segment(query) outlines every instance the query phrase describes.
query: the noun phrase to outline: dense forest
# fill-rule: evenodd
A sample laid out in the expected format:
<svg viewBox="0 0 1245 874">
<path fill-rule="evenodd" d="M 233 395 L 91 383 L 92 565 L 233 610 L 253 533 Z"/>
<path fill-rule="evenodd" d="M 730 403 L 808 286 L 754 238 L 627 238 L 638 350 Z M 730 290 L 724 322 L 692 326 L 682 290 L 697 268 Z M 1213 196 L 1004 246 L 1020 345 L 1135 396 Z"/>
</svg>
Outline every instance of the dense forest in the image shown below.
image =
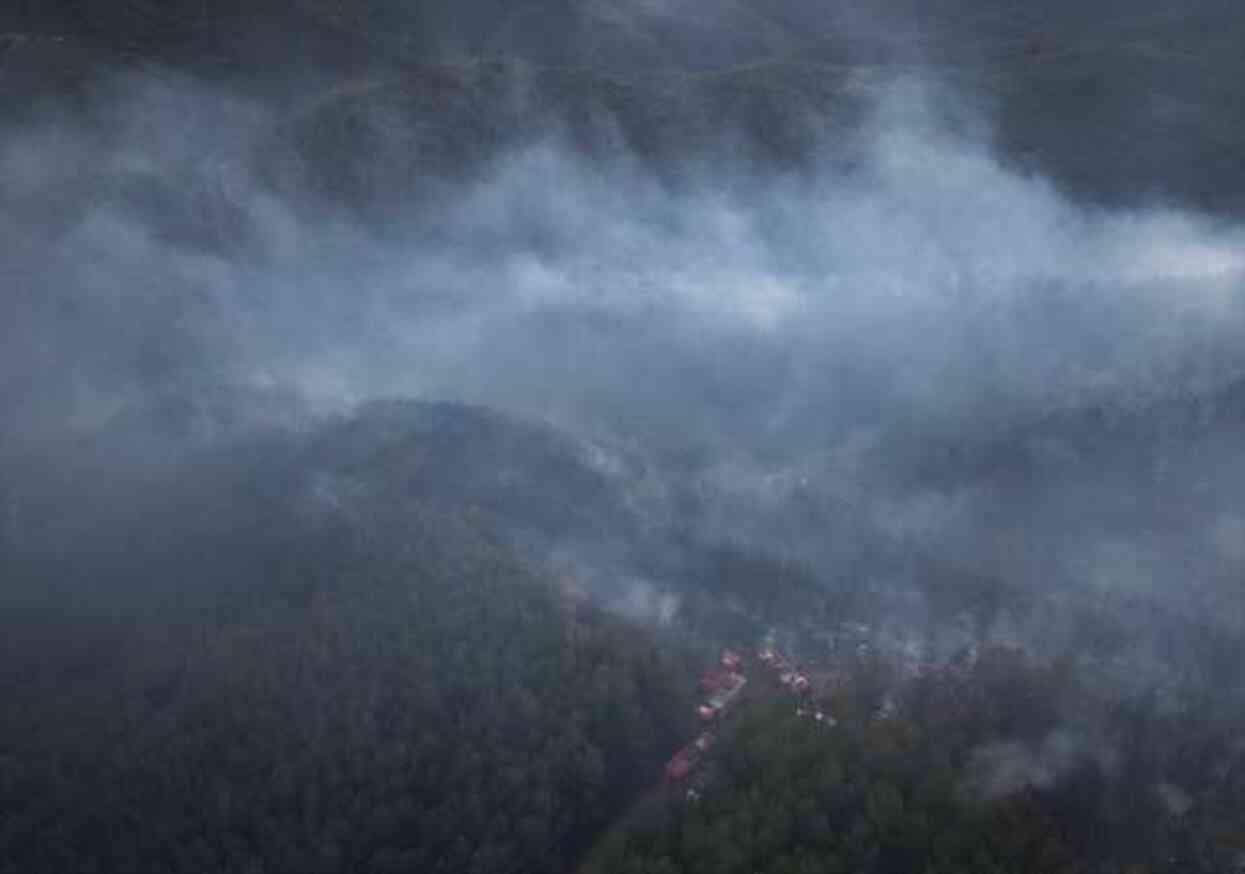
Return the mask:
<svg viewBox="0 0 1245 874">
<path fill-rule="evenodd" d="M 689 803 L 677 788 L 663 813 L 606 837 L 583 870 L 613 874 L 704 872 L 1024 872 L 1047 874 L 1081 872 L 1224 871 L 1245 843 L 1241 806 L 1245 796 L 1245 755 L 1235 731 L 1240 715 L 1208 701 L 1165 702 L 1103 698 L 1080 683 L 1070 664 L 1036 665 L 1014 649 L 984 650 L 973 662 L 920 677 L 905 688 L 884 712 L 877 706 L 877 665 L 861 663 L 826 702 L 838 720 L 834 726 L 800 715 L 785 697 L 743 715 L 726 748 L 714 756 L 708 787 Z"/>
<path fill-rule="evenodd" d="M 180 872 L 419 874 L 1242 874 L 1245 870 L 1245 229 L 1245 15 L 1222 2 L 856 0 L 250 0 L 26 0 L 0 12 L 0 874 Z M 766 646 L 789 654 L 788 671 L 757 664 Z"/>
<path fill-rule="evenodd" d="M 394 194 L 420 198 L 430 180 L 460 173 L 551 130 L 571 131 L 579 147 L 607 157 L 621 144 L 675 181 L 692 159 L 748 159 L 762 165 L 827 160 L 827 129 L 839 161 L 859 160 L 854 134 L 877 94 L 895 75 L 913 72 L 969 93 L 974 110 L 996 113 L 1002 150 L 1022 171 L 1047 173 L 1071 191 L 1123 204 L 1176 198 L 1229 215 L 1241 206 L 1239 141 L 1245 126 L 1234 83 L 1242 78 L 1240 17 L 1221 3 L 1199 0 L 1176 10 L 1159 3 L 1046 3 L 888 0 L 863 10 L 856 3 L 785 0 L 763 4 L 722 0 L 698 15 L 660 4 L 526 1 L 522 3 L 371 0 L 301 0 L 295 3 L 122 2 L 105 6 L 73 0 L 18 5 L 0 39 L 0 98 L 15 115 L 32 109 L 27 94 L 59 93 L 87 99 L 103 68 L 191 74 L 245 92 L 275 93 L 286 103 L 280 134 L 310 160 L 297 191 L 318 187 L 382 217 L 394 209 Z M 288 101 L 288 82 L 308 78 L 321 82 L 311 99 Z M 417 118 L 417 131 L 393 122 Z"/>
<path fill-rule="evenodd" d="M 610 617 L 529 566 L 489 534 L 481 516 L 438 508 L 432 498 L 367 495 L 349 508 L 305 504 L 273 483 L 276 460 L 266 455 L 266 479 L 217 460 L 206 471 L 189 462 L 158 487 L 130 485 L 131 519 L 109 526 L 105 543 L 61 559 L 30 546 L 6 552 L 1 680 L 7 702 L 0 720 L 0 871 L 460 871 L 566 870 L 598 830 L 658 777 L 665 756 L 690 728 L 695 665 L 683 650 Z M 158 525 L 168 540 L 118 550 Z M 191 517 L 215 504 L 223 515 L 205 524 Z M 347 455 L 358 464 L 374 457 L 356 446 Z M 63 526 L 76 510 L 52 503 Z M 78 508 L 79 521 L 99 510 Z"/>
</svg>

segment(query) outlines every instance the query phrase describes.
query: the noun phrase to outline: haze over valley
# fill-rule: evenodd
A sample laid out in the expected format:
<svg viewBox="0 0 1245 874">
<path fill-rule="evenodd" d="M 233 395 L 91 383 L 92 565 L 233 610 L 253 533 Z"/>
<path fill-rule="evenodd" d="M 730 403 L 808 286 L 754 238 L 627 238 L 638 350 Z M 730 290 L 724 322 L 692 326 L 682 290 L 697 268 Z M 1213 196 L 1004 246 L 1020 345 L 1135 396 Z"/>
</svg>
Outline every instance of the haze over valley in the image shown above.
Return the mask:
<svg viewBox="0 0 1245 874">
<path fill-rule="evenodd" d="M 1245 590 L 1245 105 L 1244 16 L 1222 4 L 939 2 L 463 2 L 129 3 L 26 5 L 0 27 L 0 726 L 0 872 L 1135 872 L 1245 871 Z"/>
</svg>

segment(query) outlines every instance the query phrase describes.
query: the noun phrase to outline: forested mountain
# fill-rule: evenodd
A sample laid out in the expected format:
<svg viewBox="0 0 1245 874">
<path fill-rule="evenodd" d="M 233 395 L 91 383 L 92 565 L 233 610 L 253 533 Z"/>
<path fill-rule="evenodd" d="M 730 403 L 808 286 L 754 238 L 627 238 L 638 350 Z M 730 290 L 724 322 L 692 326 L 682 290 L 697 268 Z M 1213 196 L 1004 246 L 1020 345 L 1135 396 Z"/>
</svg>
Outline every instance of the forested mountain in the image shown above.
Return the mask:
<svg viewBox="0 0 1245 874">
<path fill-rule="evenodd" d="M 295 3 L 218 4 L 126 2 L 104 6 L 64 1 L 15 9 L 3 41 L 6 92 L 20 108 L 24 91 L 82 87 L 101 65 L 188 70 L 247 89 L 288 91 L 290 77 L 317 83 L 315 98 L 294 101 L 291 123 L 301 147 L 318 157 L 337 194 L 376 198 L 384 189 L 354 190 L 360 174 L 388 179 L 463 168 L 553 124 L 569 126 L 604 149 L 619 132 L 628 146 L 665 164 L 740 146 L 739 130 L 759 161 L 824 159 L 827 126 L 844 147 L 875 91 L 895 74 L 914 71 L 973 95 L 979 111 L 998 115 L 1000 146 L 1020 168 L 1050 174 L 1076 194 L 1131 203 L 1174 198 L 1228 212 L 1241 206 L 1239 146 L 1245 127 L 1233 83 L 1241 78 L 1239 17 L 1219 3 L 1199 2 L 1174 10 L 1161 4 L 989 4 L 967 2 L 859 4 L 717 0 L 705 8 L 635 2 L 415 3 L 305 0 Z M 398 149 L 394 119 L 420 120 L 421 134 Z M 377 159 L 400 162 L 381 172 Z"/>
<path fill-rule="evenodd" d="M 680 651 L 597 611 L 518 559 L 464 503 L 439 501 L 435 477 L 425 488 L 406 478 L 423 456 L 444 463 L 430 430 L 463 438 L 489 416 L 433 407 L 419 437 L 407 432 L 401 448 L 386 444 L 386 429 L 365 415 L 346 436 L 331 427 L 307 452 L 321 465 L 329 454 L 356 477 L 336 495 L 324 491 L 325 470 L 277 461 L 300 441 L 269 436 L 257 467 L 242 471 L 243 446 L 208 461 L 196 455 L 172 465 L 159 484 L 128 482 L 126 513 L 93 506 L 44 505 L 56 523 L 91 530 L 105 516 L 113 522 L 67 556 L 60 539 L 14 537 L 6 549 L 3 674 L 7 705 L 0 726 L 0 789 L 5 815 L 0 837 L 0 868 L 6 871 L 455 871 L 565 870 L 595 832 L 653 780 L 663 758 L 689 728 L 694 673 Z M 37 505 L 22 524 L 40 525 Z M 386 476 L 397 492 L 378 488 Z"/>
<path fill-rule="evenodd" d="M 639 534 L 623 480 L 589 463 L 584 444 L 551 428 L 461 405 L 386 402 L 296 430 L 244 429 L 218 446 L 184 442 L 159 471 L 116 454 L 169 427 L 167 409 L 124 420 L 78 459 L 71 493 L 25 492 L 20 520 L 7 531 L 4 683 L 13 704 L 3 722 L 4 861 L 10 870 L 462 871 L 570 870 L 610 822 L 657 783 L 660 763 L 690 735 L 699 658 L 668 635 L 676 628 L 703 641 L 754 641 L 768 626 L 815 635 L 794 645 L 814 653 L 817 629 L 886 612 L 886 594 L 852 587 L 747 547 L 672 538 L 663 572 L 682 602 L 666 632 L 640 631 L 590 605 L 604 594 L 550 559 L 555 534 L 599 544 L 596 568 L 616 585 L 655 542 Z M 1240 698 L 1229 693 L 1233 646 L 1219 654 L 1223 669 L 1157 693 L 1125 693 L 1100 681 L 1093 649 L 1131 636 L 1114 612 L 1081 600 L 1061 616 L 1086 624 L 1087 637 L 1054 663 L 1005 648 L 907 685 L 872 655 L 841 660 L 831 728 L 795 716 L 786 697 L 754 704 L 714 757 L 705 799 L 688 806 L 676 787 L 653 826 L 626 825 L 591 852 L 589 871 L 892 870 L 919 863 L 936 870 L 1107 871 L 1109 860 L 1129 860 L 1159 870 L 1218 871 L 1234 845 L 1241 764 L 1233 733 Z M 945 623 L 987 609 L 974 635 L 989 637 L 993 614 L 1020 610 L 1029 595 L 930 561 L 919 572 Z M 47 482 L 36 459 L 26 459 L 28 483 Z M 893 697 L 900 715 L 877 713 Z"/>
<path fill-rule="evenodd" d="M 229 0 L 10 3 L 0 29 L 0 874 L 87 872 L 775 872 L 1001 872 L 1231 874 L 1245 870 L 1245 510 L 1245 94 L 1245 16 L 1225 3 L 732 0 Z"/>
<path fill-rule="evenodd" d="M 922 677 L 910 685 L 893 712 L 879 714 L 870 698 L 847 686 L 834 698 L 839 723 L 832 728 L 794 712 L 787 700 L 747 715 L 728 749 L 714 759 L 713 787 L 692 804 L 678 804 L 667 821 L 616 832 L 602 843 L 584 870 L 607 872 L 777 872 L 910 871 L 985 872 L 1228 871 L 1244 837 L 1237 812 L 1245 782 L 1245 762 L 1231 726 L 1238 717 L 1204 705 L 1183 713 L 1159 713 L 1148 702 L 1095 702 L 1065 666 L 1037 667 L 1012 650 L 986 650 L 973 665 Z M 1079 723 L 1067 714 L 1100 711 L 1095 721 Z"/>
</svg>

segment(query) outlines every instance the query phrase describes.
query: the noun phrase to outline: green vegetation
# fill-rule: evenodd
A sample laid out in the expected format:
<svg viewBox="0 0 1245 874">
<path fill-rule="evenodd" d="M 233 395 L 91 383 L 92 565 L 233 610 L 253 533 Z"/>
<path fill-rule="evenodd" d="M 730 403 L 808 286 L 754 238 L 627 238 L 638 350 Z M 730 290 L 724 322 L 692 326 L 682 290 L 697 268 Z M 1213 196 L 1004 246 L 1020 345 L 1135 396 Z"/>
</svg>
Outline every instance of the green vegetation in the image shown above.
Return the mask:
<svg viewBox="0 0 1245 874">
<path fill-rule="evenodd" d="M 1239 593 L 1239 440 L 1245 389 L 1165 406 L 1076 408 L 1011 432 L 937 441 L 904 426 L 876 455 L 895 490 L 981 491 L 994 544 L 966 544 L 963 570 L 870 530 L 869 501 L 802 490 L 747 538 L 704 521 L 724 495 L 696 480 L 720 449 L 715 426 L 687 407 L 646 418 L 620 403 L 596 423 L 654 435 L 635 458 L 595 467 L 569 436 L 456 404 L 371 404 L 352 417 L 276 437 L 235 439 L 249 407 L 276 421 L 301 418 L 292 398 L 208 398 L 234 315 L 200 335 L 197 311 L 151 270 L 149 297 L 133 315 L 96 288 L 30 267 L 12 324 L 54 325 L 81 309 L 85 339 L 117 332 L 117 367 L 147 390 L 167 379 L 193 397 L 109 433 L 31 449 L 0 432 L 0 874 L 175 872 L 561 872 L 585 863 L 597 873 L 1114 874 L 1223 872 L 1245 857 L 1245 794 Z M 297 205 L 383 236 L 391 227 L 436 244 L 446 203 L 502 155 L 553 136 L 575 157 L 641 167 L 675 188 L 710 166 L 715 185 L 747 185 L 756 166 L 777 178 L 803 167 L 855 166 L 879 95 L 905 75 L 956 91 L 929 110 L 990 123 L 999 159 L 1098 203 L 1172 201 L 1236 216 L 1245 202 L 1245 16 L 1204 10 L 1108 16 L 1086 3 L 985 5 L 967 0 L 895 0 L 873 18 L 849 2 L 837 16 L 806 0 L 722 1 L 710 12 L 652 2 L 195 2 L 20 3 L 18 26 L 0 35 L 0 115 L 17 130 L 33 118 L 58 134 L 13 152 L 75 167 L 64 185 L 14 184 L 13 257 L 46 250 L 88 276 L 61 235 L 104 207 L 175 250 L 213 298 L 212 255 L 244 256 L 261 234 L 234 201 L 286 194 Z M 660 590 L 681 630 L 703 641 L 751 642 L 770 629 L 821 652 L 842 619 L 958 629 L 979 640 L 1048 622 L 1074 656 L 1047 666 L 1004 648 L 906 687 L 894 715 L 877 716 L 899 675 L 864 650 L 832 696 L 833 729 L 752 686 L 707 758 L 702 797 L 654 824 L 619 818 L 650 791 L 667 757 L 692 738 L 697 668 L 679 645 L 595 610 L 584 592 L 622 598 L 635 581 Z M 1186 532 L 1158 596 L 1074 591 L 1081 578 L 1005 579 L 1009 548 L 1055 553 L 1121 532 L 1143 540 Z M 197 144 L 188 178 L 125 155 L 131 94 L 154 81 L 172 82 L 168 126 L 180 134 L 182 93 L 237 97 L 247 130 Z M 75 359 L 71 417 L 91 415 L 93 356 L 75 357 L 74 331 L 15 329 L 12 346 L 33 349 L 2 383 L 8 410 L 43 409 L 41 370 Z M 751 390 L 783 400 L 792 379 L 854 380 L 830 367 L 789 368 L 778 354 L 749 388 L 707 378 L 723 410 Z M 549 554 L 600 574 L 563 593 L 540 569 Z M 1084 292 L 1075 284 L 1043 296 L 1094 334 L 1114 321 L 1058 301 Z M 789 458 L 784 411 L 771 446 L 776 469 Z M 1119 679 L 1157 690 L 1135 700 L 1106 688 Z M 812 542 L 834 582 L 798 563 Z M 461 242 L 467 259 L 492 254 L 485 234 Z M 202 383 L 189 372 L 193 348 L 213 361 Z M 669 434 L 664 463 L 643 460 Z M 1055 517 L 1068 540 L 1040 538 Z M 238 326 L 254 303 L 238 288 Z M 683 378 L 654 355 L 653 375 Z M 820 424 L 797 442 L 820 446 Z M 82 134 L 82 150 L 52 148 Z"/>
<path fill-rule="evenodd" d="M 716 757 L 716 774 L 706 793 L 657 827 L 617 830 L 598 846 L 584 870 L 601 874 L 894 872 L 1070 874 L 1080 872 L 1223 871 L 1243 827 L 1239 793 L 1245 789 L 1245 766 L 1229 722 L 1216 720 L 1210 707 L 1181 715 L 1161 714 L 1153 702 L 1108 707 L 1098 723 L 1065 721 L 1064 712 L 1090 713 L 1093 696 L 1078 686 L 1067 664 L 1041 668 L 1012 650 L 986 650 L 974 667 L 925 677 L 906 692 L 896 716 L 879 719 L 863 684 L 849 684 L 831 699 L 840 722 L 834 729 L 795 715 L 788 699 L 747 713 L 731 744 Z M 1163 782 L 1178 773 L 1181 789 Z"/>
<path fill-rule="evenodd" d="M 1175 199 L 1227 214 L 1241 206 L 1240 165 L 1245 124 L 1240 97 L 1242 18 L 1222 4 L 1194 4 L 1186 11 L 1142 3 L 1114 13 L 1073 3 L 1037 9 L 1031 4 L 891 0 L 867 15 L 851 4 L 721 2 L 711 14 L 690 15 L 662 4 L 543 2 L 363 2 L 303 0 L 297 3 L 157 4 L 130 0 L 98 9 L 75 1 L 43 4 L 0 45 L 0 103 L 16 117 L 28 111 L 30 93 L 89 91 L 101 66 L 185 71 L 248 92 L 275 88 L 284 103 L 275 152 L 308 162 L 297 182 L 359 207 L 425 196 L 431 180 L 470 172 L 506 149 L 557 131 L 568 132 L 579 148 L 612 156 L 620 143 L 661 170 L 708 157 L 791 165 L 806 160 L 851 159 L 852 133 L 871 113 L 871 99 L 898 77 L 914 75 L 949 86 L 995 124 L 1002 157 L 1088 198 L 1133 203 Z M 287 85 L 313 68 L 324 80 L 310 97 L 287 103 Z M 293 168 L 283 165 L 271 181 L 290 185 Z"/>
<path fill-rule="evenodd" d="M 695 671 L 668 648 L 564 595 L 484 534 L 473 517 L 412 496 L 373 495 L 310 522 L 307 507 L 279 492 L 279 466 L 263 455 L 254 472 L 224 465 L 170 476 L 153 507 L 132 490 L 135 519 L 108 532 L 136 549 L 84 551 L 68 564 L 43 555 L 5 561 L 9 600 L 0 632 L 0 811 L 0 872 L 203 872 L 416 871 L 479 872 L 567 870 L 594 835 L 659 776 L 665 756 L 691 731 Z M 217 528 L 174 513 L 209 513 L 221 507 Z M 141 532 L 157 530 L 160 543 L 145 543 Z M 182 507 L 167 492 L 185 491 Z"/>
</svg>

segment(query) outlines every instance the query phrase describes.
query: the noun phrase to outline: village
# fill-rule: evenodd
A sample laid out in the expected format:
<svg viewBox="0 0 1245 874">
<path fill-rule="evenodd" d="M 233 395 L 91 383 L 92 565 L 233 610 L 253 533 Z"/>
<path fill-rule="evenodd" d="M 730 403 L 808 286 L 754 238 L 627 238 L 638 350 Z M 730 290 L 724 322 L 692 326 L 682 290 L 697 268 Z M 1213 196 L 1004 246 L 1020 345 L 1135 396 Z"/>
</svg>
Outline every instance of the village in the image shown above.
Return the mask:
<svg viewBox="0 0 1245 874">
<path fill-rule="evenodd" d="M 745 659 L 732 649 L 724 649 L 720 656 L 718 666 L 702 676 L 700 686 L 706 697 L 696 710 L 704 728 L 696 738 L 674 754 L 665 766 L 665 780 L 668 784 L 686 788 L 685 796 L 689 801 L 698 798 L 700 791 L 694 780 L 709 751 L 718 740 L 719 729 L 740 703 L 749 680 L 745 672 Z M 806 716 L 828 727 L 834 727 L 835 721 L 812 697 L 812 683 L 807 674 L 796 668 L 770 641 L 762 643 L 756 654 L 757 663 L 769 672 L 770 679 L 796 699 L 798 716 Z"/>
<path fill-rule="evenodd" d="M 884 666 L 890 682 L 870 708 L 872 720 L 892 720 L 899 712 L 898 688 L 923 676 L 963 674 L 971 670 L 980 655 L 978 645 L 967 645 L 945 662 L 928 660 L 918 645 L 874 634 L 872 629 L 858 622 L 841 625 L 837 650 L 829 659 L 816 665 L 792 659 L 779 648 L 772 634 L 761 640 L 751 660 L 731 648 L 722 649 L 716 665 L 699 679 L 704 698 L 696 712 L 703 728 L 694 739 L 676 752 L 665 765 L 663 783 L 676 795 L 693 802 L 703 795 L 709 752 L 718 744 L 729 720 L 745 700 L 745 690 L 749 685 L 748 666 L 757 668 L 753 688 L 764 688 L 753 696 L 783 694 L 793 699 L 795 715 L 828 730 L 840 725 L 832 712 L 833 701 L 849 686 L 850 665 L 869 660 Z"/>
</svg>

